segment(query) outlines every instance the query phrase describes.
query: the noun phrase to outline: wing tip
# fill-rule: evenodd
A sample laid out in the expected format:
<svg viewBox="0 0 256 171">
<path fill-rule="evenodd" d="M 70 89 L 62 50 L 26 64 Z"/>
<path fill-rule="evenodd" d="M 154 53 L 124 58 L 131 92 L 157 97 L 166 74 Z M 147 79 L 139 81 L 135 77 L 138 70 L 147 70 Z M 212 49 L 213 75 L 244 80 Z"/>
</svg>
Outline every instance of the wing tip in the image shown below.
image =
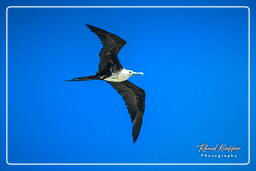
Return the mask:
<svg viewBox="0 0 256 171">
<path fill-rule="evenodd" d="M 133 144 L 135 144 L 137 140 L 138 137 L 133 137 Z"/>
<path fill-rule="evenodd" d="M 85 26 L 89 27 L 90 28 L 91 27 L 95 27 L 89 24 L 85 24 Z"/>
<path fill-rule="evenodd" d="M 99 28 L 95 26 L 89 24 L 85 24 L 91 31 L 96 33 L 97 34 L 101 33 L 99 34 L 109 33 L 107 31 Z"/>
<path fill-rule="evenodd" d="M 88 24 L 85 24 L 85 26 L 89 28 L 89 29 L 93 31 L 95 28 L 96 30 L 96 27 L 92 25 Z"/>
<path fill-rule="evenodd" d="M 142 115 L 138 114 L 135 119 L 134 122 L 132 130 L 133 141 L 134 145 L 137 140 L 139 136 L 141 128 L 143 117 L 142 119 L 143 115 L 142 113 Z"/>
</svg>

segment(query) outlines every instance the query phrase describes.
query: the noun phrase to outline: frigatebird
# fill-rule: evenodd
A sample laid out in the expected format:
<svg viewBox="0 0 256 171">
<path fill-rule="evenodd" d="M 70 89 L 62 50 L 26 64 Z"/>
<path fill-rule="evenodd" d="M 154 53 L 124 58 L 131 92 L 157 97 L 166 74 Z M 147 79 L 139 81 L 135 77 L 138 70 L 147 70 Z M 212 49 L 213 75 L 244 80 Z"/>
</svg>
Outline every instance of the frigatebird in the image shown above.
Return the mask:
<svg viewBox="0 0 256 171">
<path fill-rule="evenodd" d="M 144 75 L 144 72 L 136 72 L 123 68 L 118 58 L 118 54 L 121 49 L 126 43 L 126 41 L 118 36 L 109 32 L 91 25 L 87 24 L 86 25 L 89 29 L 96 34 L 101 41 L 103 46 L 99 54 L 100 60 L 97 73 L 95 75 L 75 78 L 66 81 L 76 81 L 99 80 L 103 80 L 110 84 L 122 97 L 127 107 L 131 120 L 133 123 L 132 133 L 133 139 L 133 143 L 135 143 L 139 135 L 142 123 L 145 107 L 145 92 L 143 89 L 128 81 L 128 78 L 134 75 Z"/>
</svg>

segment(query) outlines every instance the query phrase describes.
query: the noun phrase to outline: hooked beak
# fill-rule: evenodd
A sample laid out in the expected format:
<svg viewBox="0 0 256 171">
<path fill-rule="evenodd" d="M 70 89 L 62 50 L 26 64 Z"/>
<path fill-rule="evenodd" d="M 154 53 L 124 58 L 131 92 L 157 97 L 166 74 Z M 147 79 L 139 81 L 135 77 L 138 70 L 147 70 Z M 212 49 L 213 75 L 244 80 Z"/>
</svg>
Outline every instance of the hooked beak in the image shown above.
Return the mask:
<svg viewBox="0 0 256 171">
<path fill-rule="evenodd" d="M 133 75 L 144 75 L 144 73 L 142 72 L 133 72 Z"/>
</svg>

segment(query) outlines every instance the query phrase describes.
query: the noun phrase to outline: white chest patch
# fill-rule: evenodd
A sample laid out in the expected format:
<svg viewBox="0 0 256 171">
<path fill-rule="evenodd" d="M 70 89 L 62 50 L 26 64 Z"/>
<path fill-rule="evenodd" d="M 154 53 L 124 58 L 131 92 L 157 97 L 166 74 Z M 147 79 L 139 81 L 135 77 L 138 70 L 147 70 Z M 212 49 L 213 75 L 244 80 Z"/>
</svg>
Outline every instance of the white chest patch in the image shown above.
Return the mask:
<svg viewBox="0 0 256 171">
<path fill-rule="evenodd" d="M 113 75 L 104 79 L 105 80 L 111 82 L 122 82 L 126 80 L 129 80 L 127 79 L 133 75 L 126 71 L 128 70 L 124 69 L 123 69 L 119 72 L 111 74 Z"/>
</svg>

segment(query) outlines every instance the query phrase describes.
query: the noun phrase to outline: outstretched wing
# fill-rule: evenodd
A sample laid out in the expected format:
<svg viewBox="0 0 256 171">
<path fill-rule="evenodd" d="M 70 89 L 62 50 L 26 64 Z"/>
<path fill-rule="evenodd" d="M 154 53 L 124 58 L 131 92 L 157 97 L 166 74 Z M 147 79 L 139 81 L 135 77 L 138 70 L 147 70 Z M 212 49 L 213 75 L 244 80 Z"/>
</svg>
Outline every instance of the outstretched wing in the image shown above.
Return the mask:
<svg viewBox="0 0 256 171">
<path fill-rule="evenodd" d="M 101 29 L 91 25 L 87 24 L 88 28 L 98 36 L 101 41 L 103 45 L 103 47 L 100 52 L 99 57 L 100 55 L 100 61 L 98 71 L 99 74 L 104 75 L 108 75 L 114 72 L 118 71 L 122 69 L 122 67 L 118 59 L 118 57 L 117 55 L 120 50 L 126 43 L 126 41 L 116 35 L 113 34 Z"/>
<path fill-rule="evenodd" d="M 126 103 L 127 108 L 131 118 L 131 121 L 134 123 L 132 131 L 133 141 L 135 143 L 138 137 L 142 123 L 145 107 L 145 91 L 132 83 L 128 81 L 123 81 L 125 82 L 108 82 L 111 86 L 117 90 L 118 92 L 123 98 Z"/>
</svg>

